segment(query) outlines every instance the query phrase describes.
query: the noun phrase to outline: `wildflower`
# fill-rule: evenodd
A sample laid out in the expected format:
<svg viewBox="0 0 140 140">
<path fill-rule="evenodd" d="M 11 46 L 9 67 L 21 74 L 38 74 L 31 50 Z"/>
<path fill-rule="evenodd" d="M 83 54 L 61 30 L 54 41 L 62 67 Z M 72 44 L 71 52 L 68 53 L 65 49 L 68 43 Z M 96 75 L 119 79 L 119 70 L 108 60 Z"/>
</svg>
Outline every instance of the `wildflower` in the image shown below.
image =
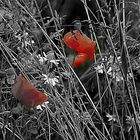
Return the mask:
<svg viewBox="0 0 140 140">
<path fill-rule="evenodd" d="M 40 54 L 36 57 L 38 57 L 40 64 L 44 65 L 43 64 L 47 61 L 47 58 L 46 57 L 42 57 Z"/>
<path fill-rule="evenodd" d="M 108 73 L 111 77 L 112 75 L 112 78 L 116 80 L 118 82 L 123 80 L 123 78 L 119 70 L 120 69 L 115 68 L 117 69 L 113 68 L 113 66 L 109 67 L 109 68 L 107 72 L 107 75 Z"/>
<path fill-rule="evenodd" d="M 112 121 L 117 122 L 117 118 L 116 115 L 111 115 L 108 113 L 107 112 L 106 116 L 108 119 L 108 121 Z"/>
<path fill-rule="evenodd" d="M 44 81 L 45 85 L 47 83 L 53 86 L 57 85 L 55 84 L 60 82 L 59 81 L 59 79 L 58 81 L 59 76 L 51 77 L 47 76 L 49 75 L 43 74 L 41 75 L 45 78 L 43 78 L 45 82 Z"/>
<path fill-rule="evenodd" d="M 60 60 L 56 60 L 54 56 L 54 53 L 53 52 L 49 52 L 47 55 L 45 52 L 43 52 L 43 56 L 40 55 L 40 54 L 37 56 L 39 60 L 40 64 L 44 65 L 43 64 L 47 61 L 49 61 L 49 62 L 54 64 L 57 65 L 58 65 Z"/>
<path fill-rule="evenodd" d="M 97 65 L 95 68 L 98 72 L 99 73 L 103 73 L 103 64 L 99 64 L 101 65 Z"/>
<path fill-rule="evenodd" d="M 76 64 L 72 66 L 77 67 L 78 67 L 84 62 L 88 60 L 88 57 L 91 61 L 94 58 L 96 43 L 97 42 L 93 41 L 84 34 L 82 33 L 78 30 L 74 30 L 71 32 L 69 32 L 64 35 L 64 41 L 67 46 L 74 50 L 74 52 L 76 52 L 78 56 L 77 55 L 73 62 L 73 64 Z"/>
</svg>

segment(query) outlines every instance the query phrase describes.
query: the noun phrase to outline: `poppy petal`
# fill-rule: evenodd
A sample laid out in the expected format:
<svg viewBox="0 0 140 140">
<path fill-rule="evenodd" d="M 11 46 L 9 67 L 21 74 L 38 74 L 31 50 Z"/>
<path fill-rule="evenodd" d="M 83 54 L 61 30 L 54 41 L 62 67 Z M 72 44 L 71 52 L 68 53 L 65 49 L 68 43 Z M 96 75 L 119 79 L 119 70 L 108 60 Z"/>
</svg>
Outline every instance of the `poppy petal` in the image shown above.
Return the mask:
<svg viewBox="0 0 140 140">
<path fill-rule="evenodd" d="M 40 91 L 36 88 L 27 80 L 21 75 L 17 76 L 15 84 L 13 86 L 11 91 L 14 96 L 24 105 L 27 107 L 31 108 L 32 107 L 36 107 L 34 106 L 40 105 L 44 102 L 48 100 L 48 96 Z"/>
<path fill-rule="evenodd" d="M 79 53 L 75 58 L 73 62 L 72 66 L 76 68 L 79 67 L 80 67 L 81 64 L 85 62 L 88 58 L 87 54 L 81 53 Z"/>
<path fill-rule="evenodd" d="M 69 32 L 65 34 L 63 39 L 65 43 L 68 47 L 72 48 L 72 49 L 79 46 L 79 43 L 77 41 L 77 39 L 76 39 L 74 34 L 71 33 L 73 32 Z"/>
</svg>

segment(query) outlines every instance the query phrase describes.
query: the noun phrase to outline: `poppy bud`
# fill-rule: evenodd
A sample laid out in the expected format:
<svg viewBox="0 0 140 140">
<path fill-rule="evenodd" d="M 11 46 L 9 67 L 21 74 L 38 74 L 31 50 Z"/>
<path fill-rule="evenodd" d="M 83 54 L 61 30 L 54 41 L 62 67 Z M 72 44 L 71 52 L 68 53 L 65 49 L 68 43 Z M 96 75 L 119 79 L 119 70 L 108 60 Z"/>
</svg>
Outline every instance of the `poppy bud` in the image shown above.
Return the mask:
<svg viewBox="0 0 140 140">
<path fill-rule="evenodd" d="M 24 105 L 27 107 L 31 108 L 32 107 L 37 107 L 35 106 L 40 105 L 44 102 L 48 100 L 48 96 L 40 91 L 36 88 L 27 80 L 21 75 L 17 76 L 15 84 L 13 86 L 11 91 L 14 96 Z"/>
</svg>

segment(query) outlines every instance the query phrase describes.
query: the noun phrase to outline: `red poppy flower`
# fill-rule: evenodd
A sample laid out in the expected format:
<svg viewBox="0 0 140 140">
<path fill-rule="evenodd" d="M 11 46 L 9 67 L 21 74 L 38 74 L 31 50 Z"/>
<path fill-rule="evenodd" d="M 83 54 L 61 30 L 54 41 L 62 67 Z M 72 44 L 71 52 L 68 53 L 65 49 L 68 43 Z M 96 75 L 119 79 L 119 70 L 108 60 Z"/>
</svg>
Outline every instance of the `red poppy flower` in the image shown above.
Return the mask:
<svg viewBox="0 0 140 140">
<path fill-rule="evenodd" d="M 83 54 L 84 54 L 88 56 L 90 59 L 91 61 L 94 57 L 96 45 L 96 43 L 97 42 L 93 41 L 84 34 L 81 34 L 80 31 L 76 30 L 71 31 L 73 32 L 69 32 L 64 35 L 64 41 L 66 45 L 74 50 L 77 54 L 82 54 L 82 55 L 83 57 L 79 56 L 81 57 L 78 56 L 77 58 L 79 63 L 80 62 L 80 58 L 81 58 L 81 65 L 84 61 L 83 60 L 83 58 L 84 57 L 85 58 L 85 56 L 83 56 Z M 85 60 L 85 61 L 87 60 L 86 58 Z M 78 66 L 80 66 L 79 64 Z"/>
<path fill-rule="evenodd" d="M 16 81 L 12 88 L 12 90 L 11 90 L 13 95 L 24 105 L 27 107 L 31 108 L 32 107 L 36 107 L 34 106 L 40 105 L 44 102 L 48 100 L 48 96 L 40 91 L 36 88 L 27 80 L 21 75 L 19 75 L 18 77 L 17 75 Z"/>
</svg>

